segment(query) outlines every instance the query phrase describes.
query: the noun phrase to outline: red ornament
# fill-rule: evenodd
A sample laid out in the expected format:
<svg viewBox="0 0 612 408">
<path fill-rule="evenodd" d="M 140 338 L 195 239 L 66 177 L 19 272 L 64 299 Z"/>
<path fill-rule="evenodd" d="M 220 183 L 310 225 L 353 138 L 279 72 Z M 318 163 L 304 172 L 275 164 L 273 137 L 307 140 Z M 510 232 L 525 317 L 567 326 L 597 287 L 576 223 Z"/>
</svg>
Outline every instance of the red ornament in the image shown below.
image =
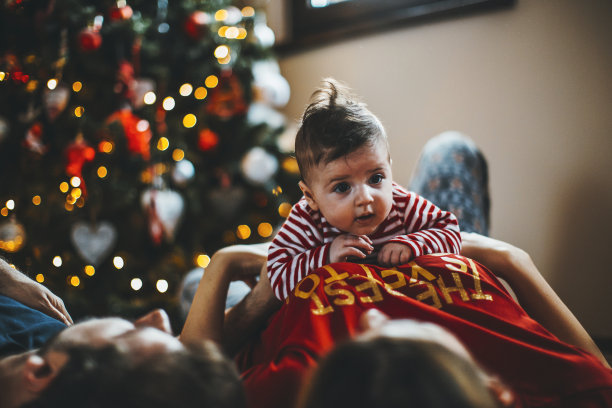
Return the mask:
<svg viewBox="0 0 612 408">
<path fill-rule="evenodd" d="M 133 11 L 131 7 L 127 5 L 122 7 L 116 5 L 112 7 L 111 7 L 109 11 L 109 18 L 113 21 L 128 20 L 132 17 L 133 13 Z"/>
<path fill-rule="evenodd" d="M 216 147 L 219 142 L 219 138 L 217 134 L 213 131 L 209 129 L 204 129 L 199 132 L 198 147 L 203 151 L 208 151 Z"/>
<path fill-rule="evenodd" d="M 84 29 L 80 32 L 78 37 L 81 50 L 86 52 L 95 51 L 101 46 L 102 42 L 102 38 L 99 32 L 93 28 L 89 27 Z"/>
<path fill-rule="evenodd" d="M 119 63 L 117 74 L 117 82 L 114 89 L 116 93 L 120 94 L 127 99 L 133 98 L 135 89 L 136 83 L 134 76 L 134 69 L 131 63 L 125 60 L 124 60 Z"/>
<path fill-rule="evenodd" d="M 47 152 L 48 147 L 42 142 L 43 134 L 43 130 L 42 126 L 40 122 L 35 122 L 28 130 L 24 139 L 23 144 L 26 148 L 35 153 L 42 155 Z"/>
<path fill-rule="evenodd" d="M 152 137 L 152 133 L 148 121 L 140 118 L 133 114 L 131 110 L 127 109 L 123 109 L 114 113 L 108 117 L 106 123 L 109 124 L 117 121 L 121 123 L 127 142 L 127 146 L 129 151 L 135 154 L 140 154 L 144 160 L 150 160 L 150 141 Z"/>
<path fill-rule="evenodd" d="M 86 189 L 84 180 L 82 176 L 82 169 L 85 164 L 92 161 L 95 157 L 95 149 L 87 144 L 81 135 L 78 135 L 74 142 L 67 146 L 64 153 L 65 154 L 66 164 L 65 170 L 67 175 L 71 177 L 78 177 L 81 181 L 80 187 L 84 196 L 86 196 Z"/>
<path fill-rule="evenodd" d="M 229 70 L 221 74 L 218 86 L 212 90 L 210 98 L 207 107 L 207 112 L 223 119 L 228 119 L 237 115 L 244 114 L 247 110 L 247 106 L 244 99 L 242 87 L 237 77 Z"/>
<path fill-rule="evenodd" d="M 212 20 L 210 15 L 202 11 L 196 10 L 189 17 L 185 22 L 184 27 L 185 31 L 191 39 L 197 40 L 202 38 L 206 32 L 209 24 Z"/>
</svg>

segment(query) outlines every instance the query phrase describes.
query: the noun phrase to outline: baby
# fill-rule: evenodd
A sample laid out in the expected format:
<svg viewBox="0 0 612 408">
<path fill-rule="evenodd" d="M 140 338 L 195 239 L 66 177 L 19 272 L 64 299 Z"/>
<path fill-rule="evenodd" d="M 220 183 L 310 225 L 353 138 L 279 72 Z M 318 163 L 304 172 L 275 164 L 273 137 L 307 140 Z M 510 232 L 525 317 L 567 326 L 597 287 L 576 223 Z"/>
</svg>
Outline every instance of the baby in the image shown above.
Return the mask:
<svg viewBox="0 0 612 408">
<path fill-rule="evenodd" d="M 295 152 L 302 179 L 299 184 L 304 196 L 292 209 L 290 214 L 272 242 L 268 253 L 267 268 L 272 287 L 277 297 L 283 301 L 299 281 L 311 271 L 329 263 L 351 261 L 375 263 L 385 266 L 392 266 L 406 263 L 416 256 L 434 253 L 459 253 L 461 246 L 460 232 L 456 217 L 451 213 L 440 209 L 430 202 L 392 182 L 391 161 L 386 134 L 380 121 L 342 85 L 333 79 L 326 79 L 320 89 L 314 92 L 302 118 L 296 137 Z"/>
</svg>

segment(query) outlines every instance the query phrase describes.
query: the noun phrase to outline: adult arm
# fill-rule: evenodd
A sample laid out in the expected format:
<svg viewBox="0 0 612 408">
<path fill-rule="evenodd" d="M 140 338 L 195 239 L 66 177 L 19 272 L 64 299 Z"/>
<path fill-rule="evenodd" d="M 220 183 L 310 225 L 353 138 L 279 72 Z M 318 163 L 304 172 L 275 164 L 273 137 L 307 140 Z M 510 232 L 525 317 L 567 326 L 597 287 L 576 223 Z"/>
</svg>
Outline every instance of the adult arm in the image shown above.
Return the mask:
<svg viewBox="0 0 612 408">
<path fill-rule="evenodd" d="M 184 326 L 179 339 L 186 343 L 200 341 L 204 339 L 212 340 L 223 346 L 232 355 L 254 334 L 262 327 L 270 313 L 277 309 L 281 303 L 274 296 L 267 277 L 265 266 L 268 244 L 259 244 L 255 245 L 238 245 L 225 248 L 214 254 L 199 284 Z M 261 278 L 252 291 L 238 304 L 225 313 L 225 302 L 228 288 L 231 281 L 239 279 L 250 280 L 259 274 Z"/>
<path fill-rule="evenodd" d="M 48 315 L 68 325 L 73 323 L 72 319 L 66 309 L 63 301 L 44 286 L 32 280 L 8 264 L 4 259 L 0 258 L 0 294 L 4 295 L 20 302 L 25 305 Z"/>
<path fill-rule="evenodd" d="M 461 254 L 476 260 L 507 281 L 514 291 L 521 305 L 528 314 L 561 340 L 568 343 L 579 347 L 591 353 L 599 359 L 606 367 L 610 367 L 598 347 L 578 320 L 549 285 L 536 267 L 528 253 L 508 243 L 473 233 L 462 232 L 463 246 Z"/>
</svg>

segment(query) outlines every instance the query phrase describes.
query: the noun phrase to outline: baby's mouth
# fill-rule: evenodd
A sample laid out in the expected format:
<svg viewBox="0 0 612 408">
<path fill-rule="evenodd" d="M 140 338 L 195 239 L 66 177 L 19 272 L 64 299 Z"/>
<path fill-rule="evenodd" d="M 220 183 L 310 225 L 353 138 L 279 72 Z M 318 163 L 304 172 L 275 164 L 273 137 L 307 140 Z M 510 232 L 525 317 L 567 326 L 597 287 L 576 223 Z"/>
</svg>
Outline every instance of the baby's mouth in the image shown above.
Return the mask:
<svg viewBox="0 0 612 408">
<path fill-rule="evenodd" d="M 356 221 L 359 222 L 366 222 L 370 220 L 374 215 L 375 214 L 371 213 L 369 214 L 363 215 L 355 218 Z"/>
</svg>

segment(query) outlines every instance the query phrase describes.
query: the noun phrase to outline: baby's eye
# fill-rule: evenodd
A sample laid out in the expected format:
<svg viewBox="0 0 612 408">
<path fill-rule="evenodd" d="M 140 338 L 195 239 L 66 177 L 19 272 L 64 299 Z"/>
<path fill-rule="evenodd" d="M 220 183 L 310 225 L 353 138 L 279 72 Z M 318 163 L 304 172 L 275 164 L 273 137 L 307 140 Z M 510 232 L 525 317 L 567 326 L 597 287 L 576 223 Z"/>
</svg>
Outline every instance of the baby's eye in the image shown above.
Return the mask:
<svg viewBox="0 0 612 408">
<path fill-rule="evenodd" d="M 345 182 L 341 182 L 341 183 L 336 184 L 333 189 L 334 192 L 339 193 L 344 193 L 350 190 L 350 186 L 349 184 Z"/>
<path fill-rule="evenodd" d="M 384 177 L 382 174 L 374 174 L 370 179 L 370 183 L 373 184 L 378 184 L 383 181 Z"/>
</svg>

